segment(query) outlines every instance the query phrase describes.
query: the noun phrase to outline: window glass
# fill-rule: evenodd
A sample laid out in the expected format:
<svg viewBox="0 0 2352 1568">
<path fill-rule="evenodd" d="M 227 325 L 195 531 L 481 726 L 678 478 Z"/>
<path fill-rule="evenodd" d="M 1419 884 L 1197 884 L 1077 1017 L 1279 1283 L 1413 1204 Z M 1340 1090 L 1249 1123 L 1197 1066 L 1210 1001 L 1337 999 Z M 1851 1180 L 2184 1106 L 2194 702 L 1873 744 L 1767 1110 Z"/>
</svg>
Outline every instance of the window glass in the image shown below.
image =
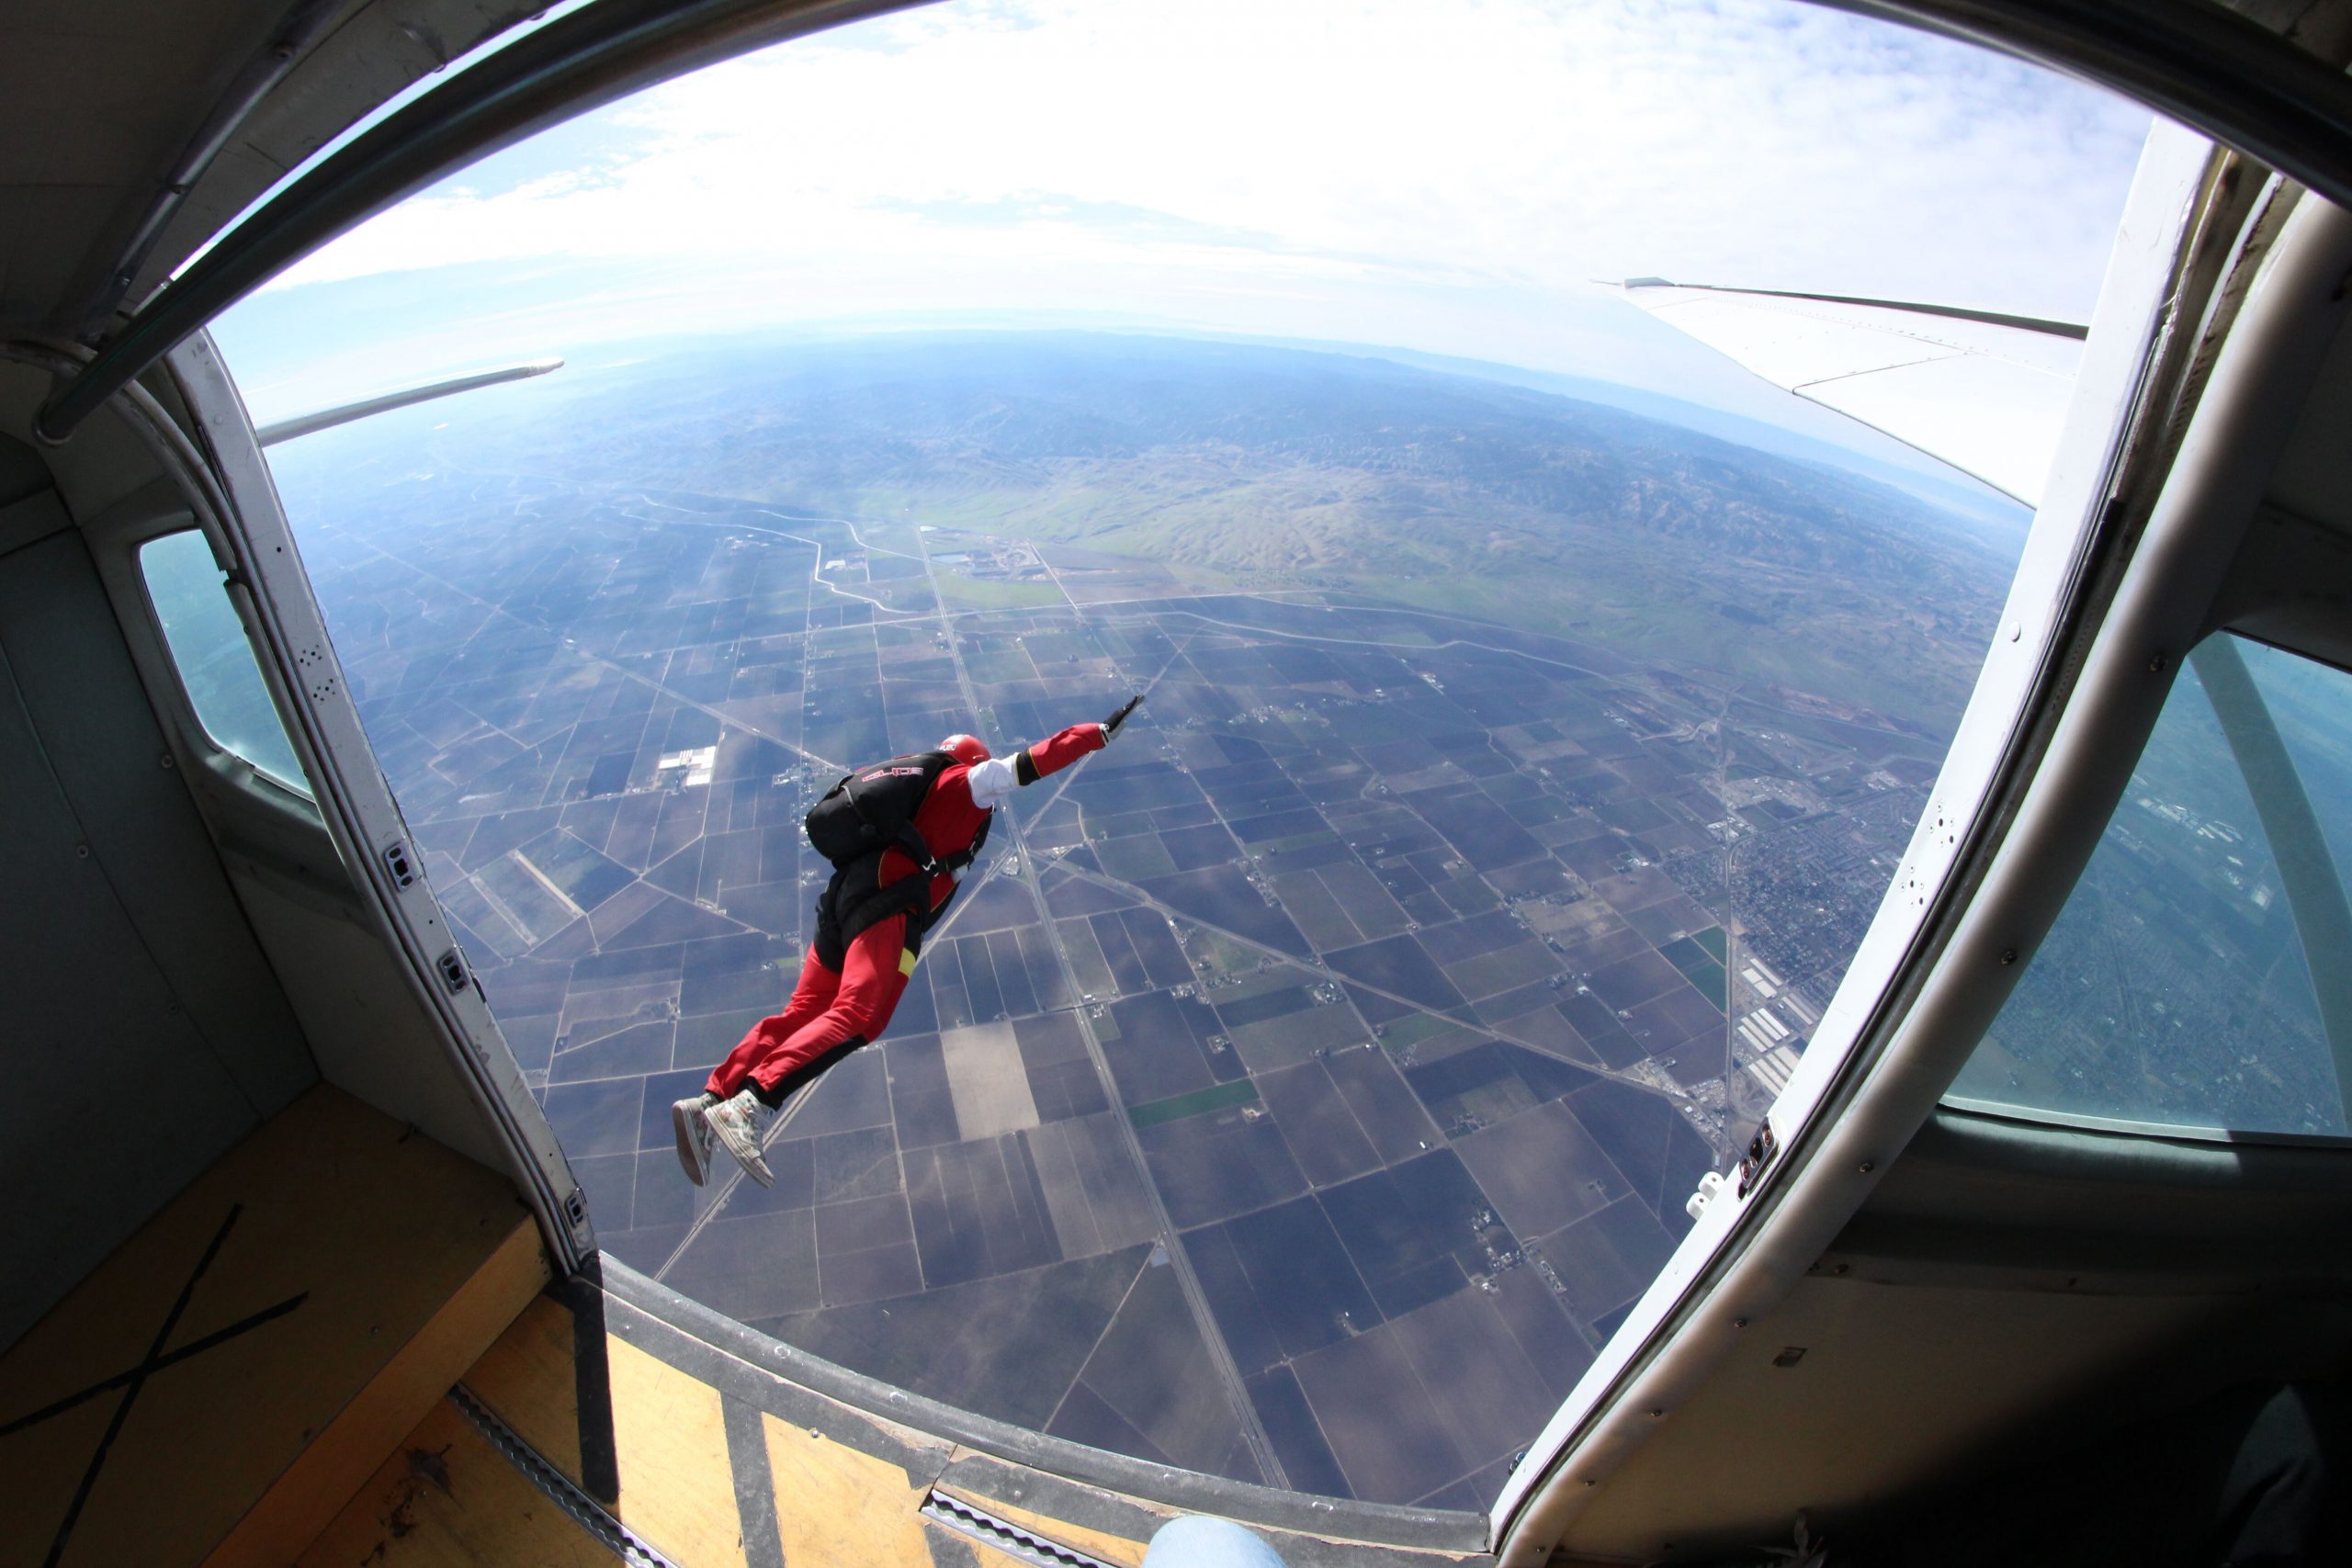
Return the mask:
<svg viewBox="0 0 2352 1568">
<path fill-rule="evenodd" d="M 223 575 L 200 531 L 187 530 L 151 540 L 140 548 L 139 561 L 172 659 L 201 725 L 214 744 L 245 760 L 279 784 L 307 795 L 308 785 L 263 678 L 243 625 L 226 593 Z"/>
<path fill-rule="evenodd" d="M 286 442 L 268 454 L 363 719 L 510 1045 L 572 1159 L 611 1254 L 765 1333 L 932 1397 L 1141 1459 L 1369 1502 L 1481 1508 L 1690 1226 L 1685 1200 L 1746 1141 L 1796 1066 L 1901 857 L 1982 660 L 2030 520 L 2026 508 L 1907 446 L 1763 380 L 1592 278 L 1658 276 L 2089 318 L 2147 115 L 2012 62 L 1841 14 L 1751 0 L 1430 6 L 1420 0 L 1041 4 L 922 6 L 715 67 L 500 153 L 326 248 L 215 328 L 257 412 L 275 420 L 396 385 L 560 352 L 562 370 Z M 682 1176 L 666 1111 L 791 991 L 827 876 L 799 822 L 847 768 L 969 730 L 1002 751 L 1150 695 L 1114 748 L 1014 795 L 878 1039 L 834 1066 L 775 1134 L 772 1186 Z"/>
<path fill-rule="evenodd" d="M 1972 1104 L 2245 1134 L 2346 1134 L 2348 1125 L 2331 1035 L 2352 1021 L 2343 998 L 2352 964 L 2342 870 L 2352 849 L 2352 676 L 2292 654 L 2225 634 L 2201 646 L 2180 674 L 2126 792 L 2077 887 L 1951 1093 Z"/>
</svg>

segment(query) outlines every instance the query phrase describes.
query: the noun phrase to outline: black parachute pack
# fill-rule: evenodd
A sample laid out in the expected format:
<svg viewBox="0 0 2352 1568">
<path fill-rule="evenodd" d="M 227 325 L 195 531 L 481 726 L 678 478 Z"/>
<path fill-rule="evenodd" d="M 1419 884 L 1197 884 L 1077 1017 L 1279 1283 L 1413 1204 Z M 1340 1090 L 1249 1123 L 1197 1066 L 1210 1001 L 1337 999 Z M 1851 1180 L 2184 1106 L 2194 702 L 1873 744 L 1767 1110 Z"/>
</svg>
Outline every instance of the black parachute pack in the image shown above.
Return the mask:
<svg viewBox="0 0 2352 1568">
<path fill-rule="evenodd" d="M 844 775 L 808 813 L 804 825 L 812 846 L 837 868 L 844 868 L 894 847 L 903 850 L 920 869 L 929 872 L 956 871 L 970 863 L 986 835 L 984 830 L 969 850 L 936 861 L 915 828 L 915 817 L 939 776 L 958 760 L 945 751 L 929 751 L 893 758 Z"/>
</svg>

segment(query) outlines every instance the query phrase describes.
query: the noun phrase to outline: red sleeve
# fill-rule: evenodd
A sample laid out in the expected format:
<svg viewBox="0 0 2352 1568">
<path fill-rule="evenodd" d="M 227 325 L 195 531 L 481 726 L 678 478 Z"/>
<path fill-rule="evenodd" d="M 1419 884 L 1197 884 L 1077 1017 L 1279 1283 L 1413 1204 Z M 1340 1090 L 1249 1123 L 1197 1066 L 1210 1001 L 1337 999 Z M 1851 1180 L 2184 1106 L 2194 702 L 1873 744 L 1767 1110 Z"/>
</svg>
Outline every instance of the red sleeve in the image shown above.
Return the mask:
<svg viewBox="0 0 2352 1568">
<path fill-rule="evenodd" d="M 1095 721 L 1071 726 L 1045 740 L 1023 749 L 1015 761 L 1017 776 L 1023 785 L 1055 773 L 1091 752 L 1102 750 L 1106 743 L 1102 726 Z"/>
</svg>

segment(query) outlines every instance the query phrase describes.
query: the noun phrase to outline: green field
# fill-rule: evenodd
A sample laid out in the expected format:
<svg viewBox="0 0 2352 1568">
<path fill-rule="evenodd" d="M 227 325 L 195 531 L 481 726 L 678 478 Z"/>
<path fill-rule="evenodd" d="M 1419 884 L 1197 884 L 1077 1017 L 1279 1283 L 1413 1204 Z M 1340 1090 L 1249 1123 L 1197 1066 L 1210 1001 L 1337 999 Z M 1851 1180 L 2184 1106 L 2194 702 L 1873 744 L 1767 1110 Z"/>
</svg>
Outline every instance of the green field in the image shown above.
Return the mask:
<svg viewBox="0 0 2352 1568">
<path fill-rule="evenodd" d="M 1380 1034 L 1380 1044 L 1392 1053 L 1401 1051 L 1456 1027 L 1447 1020 L 1425 1013 L 1399 1019 L 1385 1025 Z"/>
<path fill-rule="evenodd" d="M 1251 852 L 1260 854 L 1293 852 L 1311 848 L 1336 841 L 1336 835 L 1326 829 L 1274 840 L 1259 842 L 1249 847 Z"/>
<path fill-rule="evenodd" d="M 1060 590 L 1051 583 L 974 579 L 942 570 L 935 578 L 940 596 L 950 608 L 981 610 L 1013 609 L 1061 604 L 1066 602 Z"/>
<path fill-rule="evenodd" d="M 1177 867 L 1156 834 L 1133 837 L 1100 840 L 1092 845 L 1105 874 L 1129 882 L 1173 874 Z"/>
<path fill-rule="evenodd" d="M 1728 1009 L 1728 976 L 1721 960 L 1724 944 L 1722 928 L 1714 927 L 1696 937 L 1681 937 L 1658 951 L 1703 995 L 1719 1009 Z"/>
<path fill-rule="evenodd" d="M 1138 1129 L 1166 1123 L 1257 1100 L 1260 1095 L 1251 1080 L 1245 1078 L 1128 1108 L 1132 1124 Z"/>
<path fill-rule="evenodd" d="M 1183 946 L 1197 974 L 1204 980 L 1233 975 L 1251 973 L 1263 966 L 1266 961 L 1254 950 L 1243 946 L 1220 933 L 1193 927 Z"/>
</svg>

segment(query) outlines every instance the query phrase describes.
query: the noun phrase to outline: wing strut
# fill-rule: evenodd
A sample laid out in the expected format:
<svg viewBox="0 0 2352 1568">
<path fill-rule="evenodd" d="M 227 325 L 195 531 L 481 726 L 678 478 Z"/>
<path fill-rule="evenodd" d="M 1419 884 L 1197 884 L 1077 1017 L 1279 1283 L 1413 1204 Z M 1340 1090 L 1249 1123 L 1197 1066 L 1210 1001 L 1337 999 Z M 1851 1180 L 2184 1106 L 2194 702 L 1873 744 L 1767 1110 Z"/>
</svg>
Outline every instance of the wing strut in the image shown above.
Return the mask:
<svg viewBox="0 0 2352 1568">
<path fill-rule="evenodd" d="M 256 430 L 256 443 L 265 447 L 345 423 L 439 398 L 485 387 L 547 374 L 560 367 L 564 362 L 560 357 L 547 357 L 384 394 L 292 417 Z"/>
</svg>

